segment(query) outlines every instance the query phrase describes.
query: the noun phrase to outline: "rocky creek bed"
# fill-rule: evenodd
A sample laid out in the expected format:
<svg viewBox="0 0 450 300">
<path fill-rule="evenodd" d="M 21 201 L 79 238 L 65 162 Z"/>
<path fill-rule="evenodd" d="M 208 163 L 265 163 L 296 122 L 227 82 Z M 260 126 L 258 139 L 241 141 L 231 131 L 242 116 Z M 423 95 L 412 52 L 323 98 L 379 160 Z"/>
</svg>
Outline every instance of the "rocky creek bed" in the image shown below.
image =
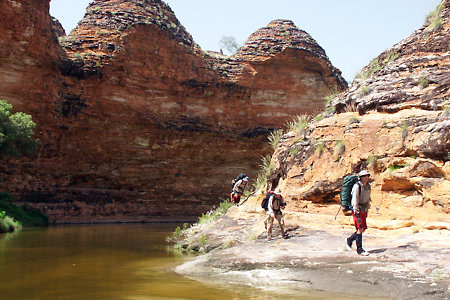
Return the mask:
<svg viewBox="0 0 450 300">
<path fill-rule="evenodd" d="M 422 299 L 450 299 L 449 233 L 448 229 L 436 230 L 417 230 L 413 231 L 409 228 L 390 230 L 369 229 L 364 236 L 364 248 L 371 253 L 369 257 L 358 256 L 355 251 L 350 252 L 345 250 L 345 238 L 351 234 L 353 229 L 351 226 L 332 226 L 323 222 L 322 228 L 313 228 L 310 223 L 302 227 L 300 221 L 286 215 L 287 227 L 291 237 L 287 239 L 281 239 L 276 225 L 273 240 L 267 242 L 263 224 L 264 214 L 246 211 L 241 207 L 232 207 L 225 216 L 214 222 L 195 226 L 190 229 L 189 237 L 178 244 L 193 249 L 205 250 L 206 254 L 197 256 L 176 268 L 176 272 L 194 279 L 213 284 L 245 285 L 267 290 L 281 294 L 312 290 L 365 298 Z"/>
</svg>

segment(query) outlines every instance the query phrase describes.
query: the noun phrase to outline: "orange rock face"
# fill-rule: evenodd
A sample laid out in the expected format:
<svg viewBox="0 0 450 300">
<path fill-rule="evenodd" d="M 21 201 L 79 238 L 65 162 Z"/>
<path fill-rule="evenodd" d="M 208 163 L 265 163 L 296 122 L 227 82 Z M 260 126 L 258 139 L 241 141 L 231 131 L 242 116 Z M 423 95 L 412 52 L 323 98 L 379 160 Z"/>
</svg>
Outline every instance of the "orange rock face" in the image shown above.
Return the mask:
<svg viewBox="0 0 450 300">
<path fill-rule="evenodd" d="M 273 189 L 276 184 L 286 194 L 291 211 L 322 215 L 326 215 L 326 223 L 337 224 L 332 217 L 332 207 L 337 212 L 340 191 L 344 176 L 357 173 L 363 169 L 369 169 L 372 174 L 372 195 L 371 226 L 383 229 L 417 226 L 421 228 L 450 228 L 448 216 L 450 212 L 450 185 L 449 176 L 450 147 L 449 50 L 449 33 L 450 1 L 442 1 L 436 14 L 442 22 L 441 26 L 433 26 L 431 20 L 409 37 L 382 54 L 361 72 L 349 89 L 333 100 L 331 108 L 314 119 L 303 132 L 290 132 L 284 135 L 272 159 L 274 170 L 269 181 Z M 348 218 L 340 218 L 338 222 L 348 222 Z"/>
<path fill-rule="evenodd" d="M 37 134 L 42 143 L 39 153 L 31 159 L 5 161 L 0 168 L 3 188 L 12 192 L 19 203 L 42 209 L 54 222 L 147 221 L 160 216 L 191 216 L 201 214 L 227 196 L 230 188 L 229 181 L 241 171 L 255 177 L 259 167 L 260 156 L 270 152 L 266 138 L 269 129 L 279 127 L 299 113 L 314 113 L 323 109 L 325 105 L 323 98 L 332 91 L 346 89 L 346 83 L 328 60 L 322 48 L 307 34 L 288 21 L 278 19 L 254 34 L 235 57 L 219 57 L 202 51 L 165 3 L 158 0 L 125 0 L 93 1 L 76 29 L 64 38 L 48 14 L 48 1 L 7 1 L 0 3 L 0 96 L 12 103 L 15 109 L 31 114 L 38 127 Z"/>
</svg>

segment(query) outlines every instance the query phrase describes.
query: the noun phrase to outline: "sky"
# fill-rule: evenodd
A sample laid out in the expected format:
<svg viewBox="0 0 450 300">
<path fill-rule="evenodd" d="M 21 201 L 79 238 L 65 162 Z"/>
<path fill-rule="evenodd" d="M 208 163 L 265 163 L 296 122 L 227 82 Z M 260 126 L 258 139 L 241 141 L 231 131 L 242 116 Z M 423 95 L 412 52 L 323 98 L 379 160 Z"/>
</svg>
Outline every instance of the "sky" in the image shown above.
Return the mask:
<svg viewBox="0 0 450 300">
<path fill-rule="evenodd" d="M 382 52 L 412 34 L 412 32 L 422 26 L 427 15 L 439 4 L 441 0 L 282 0 L 223 0 L 219 1 L 211 0 L 164 0 L 174 12 L 180 22 L 192 36 L 195 41 L 204 50 L 220 51 L 220 41 L 223 36 L 233 36 L 239 44 L 244 44 L 248 37 L 258 29 L 266 26 L 274 19 L 288 19 L 293 21 L 297 27 L 309 33 L 326 52 L 333 65 L 341 70 L 345 79 L 350 82 L 361 69 Z M 50 14 L 60 21 L 67 33 L 71 31 L 83 17 L 89 4 L 93 0 L 50 0 Z"/>
</svg>

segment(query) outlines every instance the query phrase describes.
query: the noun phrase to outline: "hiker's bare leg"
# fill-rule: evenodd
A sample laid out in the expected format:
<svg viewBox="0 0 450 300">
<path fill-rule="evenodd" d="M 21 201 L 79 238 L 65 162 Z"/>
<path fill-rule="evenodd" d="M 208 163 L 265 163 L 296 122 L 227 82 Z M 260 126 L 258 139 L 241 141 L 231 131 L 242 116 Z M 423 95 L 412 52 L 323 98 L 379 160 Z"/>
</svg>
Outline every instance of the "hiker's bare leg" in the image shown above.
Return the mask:
<svg viewBox="0 0 450 300">
<path fill-rule="evenodd" d="M 281 214 L 277 214 L 276 217 L 280 227 L 282 237 L 286 236 L 285 235 L 284 228 L 284 221 Z"/>
<path fill-rule="evenodd" d="M 268 239 L 271 238 L 273 223 L 273 219 L 269 214 L 267 217 L 267 237 Z"/>
</svg>

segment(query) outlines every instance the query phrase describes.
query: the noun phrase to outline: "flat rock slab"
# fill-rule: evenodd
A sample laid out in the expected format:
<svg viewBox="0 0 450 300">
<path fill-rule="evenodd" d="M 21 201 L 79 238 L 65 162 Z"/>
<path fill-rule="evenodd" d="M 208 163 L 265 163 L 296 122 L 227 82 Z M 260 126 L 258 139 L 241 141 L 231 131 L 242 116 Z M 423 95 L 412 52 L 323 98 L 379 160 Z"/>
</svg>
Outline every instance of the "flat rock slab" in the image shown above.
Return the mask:
<svg viewBox="0 0 450 300">
<path fill-rule="evenodd" d="M 351 230 L 333 229 L 325 231 L 300 228 L 290 229 L 291 238 L 284 240 L 279 235 L 270 241 L 266 241 L 264 234 L 253 240 L 224 249 L 217 248 L 205 254 L 194 258 L 177 267 L 176 272 L 186 276 L 212 284 L 244 285 L 284 293 L 309 290 L 322 291 L 358 297 L 359 296 L 379 298 L 414 299 L 449 299 L 450 283 L 449 276 L 450 272 L 449 258 L 450 250 L 448 246 L 449 234 L 448 230 L 416 233 L 412 235 L 393 235 L 384 237 L 369 233 L 364 235 L 364 248 L 371 253 L 368 257 L 357 256 L 356 251 L 345 251 L 345 238 L 351 234 Z"/>
</svg>

